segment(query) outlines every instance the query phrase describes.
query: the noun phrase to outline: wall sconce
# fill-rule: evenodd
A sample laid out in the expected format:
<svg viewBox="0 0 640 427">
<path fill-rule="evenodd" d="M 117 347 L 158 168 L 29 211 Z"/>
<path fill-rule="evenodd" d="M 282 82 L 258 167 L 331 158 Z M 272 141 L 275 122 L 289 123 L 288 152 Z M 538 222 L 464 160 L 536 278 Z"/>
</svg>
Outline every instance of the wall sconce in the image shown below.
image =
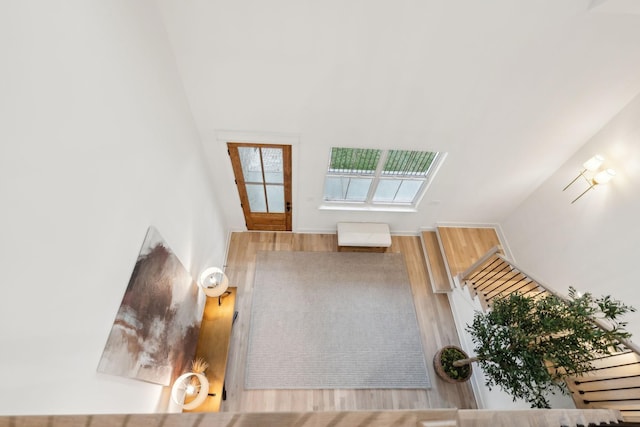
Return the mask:
<svg viewBox="0 0 640 427">
<path fill-rule="evenodd" d="M 568 185 L 564 187 L 563 191 L 565 191 L 581 177 L 585 179 L 589 187 L 571 202 L 572 204 L 579 199 L 590 190 L 599 185 L 607 184 L 617 173 L 612 169 L 606 169 L 599 171 L 598 170 L 605 160 L 601 155 L 595 155 L 583 164 L 583 169 Z"/>
<path fill-rule="evenodd" d="M 232 293 L 228 290 L 229 282 L 228 278 L 220 268 L 216 267 L 211 267 L 204 270 L 201 274 L 199 280 L 199 284 L 200 286 L 208 297 L 218 297 L 218 305 L 221 305 L 221 300 L 222 296 Z"/>
</svg>

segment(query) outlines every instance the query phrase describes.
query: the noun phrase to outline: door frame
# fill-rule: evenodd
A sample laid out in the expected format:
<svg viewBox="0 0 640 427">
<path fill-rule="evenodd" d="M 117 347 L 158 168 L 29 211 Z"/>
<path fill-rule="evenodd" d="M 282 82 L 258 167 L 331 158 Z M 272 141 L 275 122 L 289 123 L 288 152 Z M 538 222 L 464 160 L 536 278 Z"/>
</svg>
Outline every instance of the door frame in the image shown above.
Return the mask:
<svg viewBox="0 0 640 427">
<path fill-rule="evenodd" d="M 260 132 L 225 130 L 214 130 L 214 140 L 218 148 L 216 150 L 220 157 L 215 160 L 212 164 L 219 168 L 221 159 L 224 153 L 226 165 L 223 167 L 224 175 L 215 174 L 228 185 L 233 187 L 232 191 L 226 194 L 230 197 L 237 197 L 238 203 L 233 204 L 225 209 L 228 220 L 230 224 L 235 224 L 232 228 L 236 231 L 241 231 L 246 227 L 244 223 L 244 216 L 240 206 L 240 202 L 237 189 L 234 183 L 234 173 L 227 152 L 227 142 L 249 143 L 273 145 L 290 145 L 292 153 L 292 180 L 291 184 L 292 190 L 292 205 L 297 208 L 299 199 L 298 190 L 298 183 L 294 178 L 300 176 L 299 161 L 301 141 L 299 134 L 282 132 Z M 299 214 L 292 217 L 292 231 L 298 231 Z M 243 219 L 242 224 L 245 227 L 241 227 L 237 220 L 241 215 Z"/>
<path fill-rule="evenodd" d="M 292 197 L 292 151 L 293 147 L 288 144 L 241 142 L 230 141 L 226 143 L 234 175 L 236 187 L 240 200 L 247 230 L 264 231 L 292 231 L 293 204 Z M 246 183 L 239 156 L 238 149 L 242 147 L 261 148 L 282 148 L 284 205 L 284 212 L 252 212 L 247 193 L 246 187 Z M 263 181 L 263 185 L 267 184 Z"/>
</svg>

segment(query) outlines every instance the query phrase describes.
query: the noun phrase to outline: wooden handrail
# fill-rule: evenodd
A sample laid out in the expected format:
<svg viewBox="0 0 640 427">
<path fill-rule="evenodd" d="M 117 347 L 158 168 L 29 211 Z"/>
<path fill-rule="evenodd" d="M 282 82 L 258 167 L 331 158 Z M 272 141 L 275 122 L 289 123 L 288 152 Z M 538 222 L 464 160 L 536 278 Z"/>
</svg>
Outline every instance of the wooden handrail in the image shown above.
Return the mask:
<svg viewBox="0 0 640 427">
<path fill-rule="evenodd" d="M 600 384 L 607 384 L 594 389 L 587 381 L 576 379 L 567 382 L 577 407 L 582 408 L 617 408 L 637 420 L 635 414 L 640 413 L 640 346 L 629 340 L 620 340 L 621 344 L 630 351 L 600 357 L 598 364 L 606 367 L 597 367 L 581 378 L 592 378 Z M 571 301 L 569 297 L 560 293 L 537 278 L 519 267 L 500 253 L 499 247 L 495 247 L 490 250 L 458 277 L 459 281 L 467 285 L 472 295 L 478 297 L 483 308 L 488 309 L 493 301 L 514 292 L 534 296 L 549 294 L 567 302 Z M 592 318 L 593 325 L 610 332 L 614 327 L 600 319 Z M 616 363 L 621 357 L 634 359 L 632 363 Z M 519 283 L 525 283 L 514 288 Z M 505 274 L 505 268 L 509 273 Z"/>
<path fill-rule="evenodd" d="M 466 270 L 459 274 L 460 284 L 473 272 L 479 267 L 481 266 L 493 256 L 500 253 L 502 250 L 502 246 L 496 245 L 490 249 L 480 258 L 468 268 Z"/>
<path fill-rule="evenodd" d="M 595 409 L 564 409 L 508 411 L 494 410 L 424 409 L 420 410 L 372 410 L 292 412 L 234 413 L 222 412 L 175 414 L 115 414 L 28 416 L 0 416 L 0 427 L 18 426 L 33 427 L 47 425 L 66 427 L 82 425 L 96 425 L 116 427 L 145 427 L 167 425 L 191 426 L 200 425 L 214 425 L 218 426 L 237 425 L 284 426 L 294 425 L 302 427 L 346 427 L 356 425 L 365 425 L 369 427 L 385 427 L 391 425 L 399 427 L 437 427 L 447 426 L 470 427 L 492 427 L 498 425 L 511 425 L 516 418 L 520 427 L 569 424 L 596 425 L 615 423 L 622 419 L 622 415 L 618 410 Z"/>
</svg>

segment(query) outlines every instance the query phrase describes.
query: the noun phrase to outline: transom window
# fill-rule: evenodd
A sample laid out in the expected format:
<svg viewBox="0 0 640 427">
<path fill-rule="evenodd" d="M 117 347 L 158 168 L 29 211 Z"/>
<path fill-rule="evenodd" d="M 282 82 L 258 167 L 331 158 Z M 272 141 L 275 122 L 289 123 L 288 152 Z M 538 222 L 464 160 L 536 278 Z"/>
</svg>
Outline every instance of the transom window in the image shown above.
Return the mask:
<svg viewBox="0 0 640 427">
<path fill-rule="evenodd" d="M 395 206 L 415 207 L 421 198 L 442 156 L 437 152 L 398 150 L 389 150 L 350 148 L 337 148 L 333 146 L 325 182 L 324 201 L 330 204 L 337 204 Z"/>
</svg>

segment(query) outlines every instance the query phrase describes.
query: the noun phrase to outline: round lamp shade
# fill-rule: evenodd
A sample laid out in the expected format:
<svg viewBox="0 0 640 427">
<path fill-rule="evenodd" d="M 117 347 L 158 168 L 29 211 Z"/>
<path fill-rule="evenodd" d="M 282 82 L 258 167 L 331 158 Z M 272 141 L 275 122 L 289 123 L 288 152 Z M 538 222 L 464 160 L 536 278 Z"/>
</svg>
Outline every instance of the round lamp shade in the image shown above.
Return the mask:
<svg viewBox="0 0 640 427">
<path fill-rule="evenodd" d="M 172 400 L 177 404 L 188 410 L 197 408 L 199 406 L 205 401 L 208 396 L 209 390 L 209 382 L 205 375 L 198 373 L 189 372 L 180 376 L 175 382 L 171 392 Z M 192 398 L 188 396 L 196 396 Z"/>
<path fill-rule="evenodd" d="M 228 278 L 220 268 L 215 267 L 211 267 L 204 270 L 200 276 L 199 283 L 205 294 L 209 297 L 218 297 L 227 291 L 229 284 Z"/>
</svg>

